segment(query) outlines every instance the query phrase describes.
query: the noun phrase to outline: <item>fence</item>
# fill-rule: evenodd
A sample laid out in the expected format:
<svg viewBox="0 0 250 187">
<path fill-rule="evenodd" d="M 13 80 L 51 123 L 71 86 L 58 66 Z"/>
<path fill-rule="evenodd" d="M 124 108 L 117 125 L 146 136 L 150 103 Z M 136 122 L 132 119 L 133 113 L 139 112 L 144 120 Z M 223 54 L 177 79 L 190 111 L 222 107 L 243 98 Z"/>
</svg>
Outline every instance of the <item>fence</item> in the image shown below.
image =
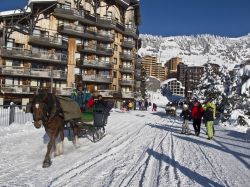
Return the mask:
<svg viewBox="0 0 250 187">
<path fill-rule="evenodd" d="M 31 113 L 26 113 L 26 105 L 17 105 L 14 104 L 10 105 L 0 105 L 0 126 L 7 126 L 13 124 L 11 123 L 25 124 L 25 123 L 30 121 L 31 123 L 33 120 L 33 118 Z"/>
</svg>

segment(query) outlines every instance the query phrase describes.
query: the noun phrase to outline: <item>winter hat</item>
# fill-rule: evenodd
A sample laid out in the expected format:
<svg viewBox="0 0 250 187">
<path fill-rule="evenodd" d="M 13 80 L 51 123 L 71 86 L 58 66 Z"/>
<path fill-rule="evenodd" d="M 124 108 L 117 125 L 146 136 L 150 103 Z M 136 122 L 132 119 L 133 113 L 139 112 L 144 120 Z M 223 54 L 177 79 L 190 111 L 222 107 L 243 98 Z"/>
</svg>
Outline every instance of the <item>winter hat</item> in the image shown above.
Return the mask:
<svg viewBox="0 0 250 187">
<path fill-rule="evenodd" d="M 186 104 L 184 104 L 183 107 L 183 109 L 188 109 L 188 105 Z"/>
</svg>

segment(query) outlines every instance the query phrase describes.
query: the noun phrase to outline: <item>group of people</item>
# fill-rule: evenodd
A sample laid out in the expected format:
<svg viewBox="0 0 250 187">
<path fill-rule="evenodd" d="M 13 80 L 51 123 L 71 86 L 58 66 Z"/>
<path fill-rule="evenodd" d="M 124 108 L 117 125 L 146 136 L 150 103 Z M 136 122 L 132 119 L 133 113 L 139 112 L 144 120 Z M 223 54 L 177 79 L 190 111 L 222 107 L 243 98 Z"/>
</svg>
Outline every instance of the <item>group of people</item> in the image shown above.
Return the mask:
<svg viewBox="0 0 250 187">
<path fill-rule="evenodd" d="M 129 100 L 124 100 L 123 103 L 122 107 L 124 110 L 124 107 L 127 111 L 130 110 L 138 110 L 147 111 L 149 107 L 152 107 L 152 111 L 157 111 L 157 106 L 154 102 L 152 105 L 151 101 L 146 100 L 148 99 L 142 100 L 144 99 L 140 99 L 138 100 L 133 100 L 135 101 Z"/>
<path fill-rule="evenodd" d="M 93 94 L 90 93 L 85 90 L 84 89 L 82 84 L 79 84 L 77 87 L 77 89 L 72 91 L 71 96 L 72 99 L 77 102 L 80 108 L 81 112 L 87 112 L 85 111 L 93 112 L 93 110 L 94 108 L 98 110 L 103 109 L 108 107 L 108 103 L 105 101 L 103 99 L 102 95 L 99 95 L 95 98 L 97 98 L 95 101 Z"/>
<path fill-rule="evenodd" d="M 214 129 L 214 123 L 216 111 L 216 107 L 214 103 L 213 104 L 212 99 L 207 99 L 207 101 L 202 105 L 196 98 L 193 103 L 188 103 L 190 104 L 184 103 L 183 105 L 183 109 L 180 115 L 183 119 L 182 132 L 180 133 L 186 134 L 190 134 L 190 130 L 188 125 L 188 121 L 193 120 L 193 126 L 195 133 L 196 136 L 199 136 L 200 132 L 201 125 L 202 119 L 205 124 L 207 131 L 208 138 L 209 140 L 213 138 L 215 132 Z"/>
</svg>

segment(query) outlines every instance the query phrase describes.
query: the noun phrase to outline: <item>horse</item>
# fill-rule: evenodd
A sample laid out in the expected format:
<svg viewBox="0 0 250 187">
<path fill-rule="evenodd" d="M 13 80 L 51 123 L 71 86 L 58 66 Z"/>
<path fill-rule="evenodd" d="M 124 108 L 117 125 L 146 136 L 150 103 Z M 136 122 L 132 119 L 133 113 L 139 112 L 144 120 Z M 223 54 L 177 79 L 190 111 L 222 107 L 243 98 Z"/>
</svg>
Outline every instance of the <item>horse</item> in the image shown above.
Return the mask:
<svg viewBox="0 0 250 187">
<path fill-rule="evenodd" d="M 45 131 L 48 135 L 49 137 L 49 141 L 47 147 L 47 151 L 43 162 L 43 166 L 41 167 L 45 168 L 49 167 L 52 163 L 51 161 L 50 154 L 53 148 L 55 156 L 57 156 L 61 154 L 63 154 L 63 149 L 64 143 L 63 145 L 64 137 L 64 124 L 65 122 L 62 109 L 61 110 L 60 104 L 58 100 L 55 95 L 46 91 L 40 91 L 39 93 L 35 94 L 33 98 L 32 97 L 31 108 L 31 112 L 33 115 L 34 125 L 36 128 L 40 128 L 43 124 Z M 74 138 L 74 143 L 76 146 L 77 142 L 79 129 L 77 125 L 75 125 L 75 123 L 71 121 L 71 127 L 73 128 Z M 56 144 L 56 140 L 59 135 L 60 135 L 60 140 L 59 147 L 57 150 Z"/>
</svg>

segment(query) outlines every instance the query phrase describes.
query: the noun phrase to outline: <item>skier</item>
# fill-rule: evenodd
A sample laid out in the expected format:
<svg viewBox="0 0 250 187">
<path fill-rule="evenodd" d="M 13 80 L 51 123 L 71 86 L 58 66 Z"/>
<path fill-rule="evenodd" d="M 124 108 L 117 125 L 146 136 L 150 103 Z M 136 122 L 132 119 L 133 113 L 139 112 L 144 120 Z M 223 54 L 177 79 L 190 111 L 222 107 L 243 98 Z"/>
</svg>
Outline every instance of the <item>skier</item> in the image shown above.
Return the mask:
<svg viewBox="0 0 250 187">
<path fill-rule="evenodd" d="M 193 121 L 193 126 L 195 133 L 196 136 L 199 136 L 200 133 L 201 119 L 203 115 L 203 111 L 204 112 L 202 107 L 200 103 L 199 103 L 197 99 L 194 102 L 191 112 Z"/>
<path fill-rule="evenodd" d="M 189 105 L 185 104 L 183 105 L 183 109 L 180 115 L 180 117 L 183 117 L 183 121 L 181 134 L 191 134 L 190 131 L 188 124 L 188 120 L 189 120 L 191 116 L 190 115 L 190 111 L 188 110 L 188 106 Z"/>
</svg>

